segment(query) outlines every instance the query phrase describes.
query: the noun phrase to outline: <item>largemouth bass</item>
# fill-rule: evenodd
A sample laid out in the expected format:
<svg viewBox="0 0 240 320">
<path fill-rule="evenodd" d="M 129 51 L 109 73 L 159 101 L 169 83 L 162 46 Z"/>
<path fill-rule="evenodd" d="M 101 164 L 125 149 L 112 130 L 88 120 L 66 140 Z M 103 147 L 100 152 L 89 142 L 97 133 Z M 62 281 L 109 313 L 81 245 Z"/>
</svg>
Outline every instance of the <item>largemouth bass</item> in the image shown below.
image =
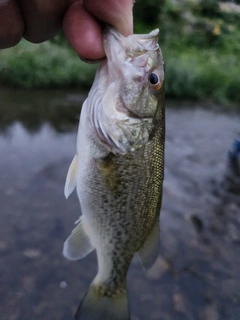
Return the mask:
<svg viewBox="0 0 240 320">
<path fill-rule="evenodd" d="M 63 251 L 65 257 L 74 260 L 82 258 L 95 249 L 97 254 L 98 264 L 98 272 L 78 308 L 75 319 L 88 320 L 130 320 L 128 306 L 126 284 L 126 276 L 133 256 L 136 252 L 144 268 L 149 268 L 154 262 L 158 254 L 159 240 L 159 216 L 161 204 L 164 163 L 164 143 L 165 127 L 164 104 L 164 65 L 162 55 L 158 43 L 158 29 L 146 35 L 131 35 L 125 38 L 113 28 L 109 28 L 104 34 L 104 46 L 107 58 L 99 67 L 92 87 L 86 100 L 83 105 L 80 118 L 77 141 L 77 151 L 68 171 L 65 187 L 65 194 L 67 198 L 76 187 L 82 213 L 77 225 L 65 243 Z"/>
</svg>

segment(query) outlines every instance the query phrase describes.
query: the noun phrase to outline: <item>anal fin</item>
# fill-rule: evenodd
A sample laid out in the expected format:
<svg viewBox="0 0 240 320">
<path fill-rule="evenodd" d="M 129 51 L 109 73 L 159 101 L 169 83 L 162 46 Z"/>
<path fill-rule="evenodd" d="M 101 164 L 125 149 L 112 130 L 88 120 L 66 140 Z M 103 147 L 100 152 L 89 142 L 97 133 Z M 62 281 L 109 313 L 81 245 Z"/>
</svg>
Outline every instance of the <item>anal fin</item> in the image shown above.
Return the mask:
<svg viewBox="0 0 240 320">
<path fill-rule="evenodd" d="M 144 243 L 138 252 L 138 257 L 144 269 L 148 269 L 153 265 L 157 258 L 159 253 L 159 219 L 157 219 L 153 227 L 151 232 L 146 239 Z"/>
<path fill-rule="evenodd" d="M 63 254 L 67 259 L 72 260 L 77 260 L 82 258 L 89 254 L 94 248 L 91 243 L 90 239 L 87 233 L 86 232 L 86 227 L 82 217 L 81 216 L 80 221 L 76 227 L 75 227 L 70 235 L 67 239 L 64 244 L 63 250 Z"/>
</svg>

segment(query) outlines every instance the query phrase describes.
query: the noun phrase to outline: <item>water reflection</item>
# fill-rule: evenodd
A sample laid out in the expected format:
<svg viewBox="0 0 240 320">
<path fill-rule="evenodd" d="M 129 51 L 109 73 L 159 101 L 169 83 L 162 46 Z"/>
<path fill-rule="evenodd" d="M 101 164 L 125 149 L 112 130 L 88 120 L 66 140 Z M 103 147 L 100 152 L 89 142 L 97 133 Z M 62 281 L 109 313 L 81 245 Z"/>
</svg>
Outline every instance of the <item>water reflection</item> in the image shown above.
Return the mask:
<svg viewBox="0 0 240 320">
<path fill-rule="evenodd" d="M 68 262 L 61 255 L 63 242 L 70 232 L 80 213 L 79 203 L 75 194 L 67 202 L 63 195 L 64 181 L 69 164 L 75 152 L 76 133 L 80 108 L 85 95 L 74 92 L 50 91 L 33 91 L 0 89 L 0 127 L 3 134 L 0 135 L 0 260 L 0 299 L 1 319 L 28 320 L 56 319 L 61 320 L 72 319 L 78 303 L 96 272 L 96 262 L 94 253 L 79 262 Z M 238 319 L 240 312 L 240 280 L 239 276 L 240 212 L 239 194 L 230 194 L 220 187 L 226 174 L 227 154 L 240 129 L 240 115 L 222 113 L 200 108 L 176 109 L 167 107 L 166 159 L 163 206 L 161 214 L 161 251 L 156 264 L 149 273 L 150 279 L 146 279 L 138 262 L 133 260 L 128 279 L 129 293 L 133 320 L 185 320 L 200 319 L 209 320 L 218 319 L 223 320 Z"/>
<path fill-rule="evenodd" d="M 25 90 L 0 88 L 0 131 L 7 133 L 6 132 L 8 127 L 17 121 L 21 123 L 29 132 L 34 133 L 40 130 L 43 123 L 48 123 L 58 132 L 68 132 L 74 129 L 78 122 L 80 109 L 82 104 L 86 97 L 86 94 L 81 94 L 73 92 L 65 92 L 58 90 L 47 91 L 35 90 Z"/>
</svg>

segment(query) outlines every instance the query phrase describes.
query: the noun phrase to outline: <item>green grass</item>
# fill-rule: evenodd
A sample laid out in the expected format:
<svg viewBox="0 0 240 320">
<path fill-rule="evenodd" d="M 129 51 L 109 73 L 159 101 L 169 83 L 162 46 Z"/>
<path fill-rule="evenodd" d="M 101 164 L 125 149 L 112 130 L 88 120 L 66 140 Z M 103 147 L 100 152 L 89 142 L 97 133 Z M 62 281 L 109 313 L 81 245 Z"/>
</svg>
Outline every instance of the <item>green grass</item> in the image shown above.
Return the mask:
<svg viewBox="0 0 240 320">
<path fill-rule="evenodd" d="M 50 42 L 46 42 L 41 44 L 31 44 L 24 40 L 23 40 L 15 47 L 0 51 L 0 84 L 5 85 L 28 88 L 40 88 L 63 87 L 71 87 L 76 86 L 89 87 L 91 84 L 95 73 L 96 67 L 95 65 L 89 65 L 81 61 L 79 58 L 70 48 L 62 46 L 62 47 Z"/>
<path fill-rule="evenodd" d="M 236 12 L 229 13 L 221 11 L 217 0 L 211 0 L 208 2 L 204 0 L 198 0 L 194 1 L 182 0 L 181 6 L 177 1 L 167 0 L 161 16 L 162 26 L 162 46 L 166 67 L 166 89 L 167 95 L 176 98 L 190 98 L 204 100 L 210 100 L 226 104 L 231 103 L 240 105 L 240 65 L 239 61 L 240 51 L 240 14 Z"/>
<path fill-rule="evenodd" d="M 221 11 L 217 0 L 197 0 L 193 1 L 185 0 L 178 1 L 170 0 L 161 1 L 149 0 L 137 0 L 135 6 L 135 33 L 142 33 L 148 32 L 156 27 L 160 27 L 160 45 L 164 55 L 166 75 L 166 93 L 168 97 L 183 99 L 187 98 L 205 100 L 227 104 L 235 104 L 240 105 L 240 14 L 236 12 L 225 12 Z M 35 88 L 68 87 L 82 87 L 89 88 L 92 83 L 97 65 L 89 65 L 81 61 L 69 46 L 61 33 L 52 41 L 37 45 L 31 44 L 23 40 L 16 47 L 0 51 L 0 84 L 19 87 Z"/>
<path fill-rule="evenodd" d="M 182 52 L 170 50 L 162 48 L 165 57 L 166 73 L 166 92 L 168 96 L 176 98 L 187 98 L 204 100 L 205 99 L 225 103 L 231 102 L 235 103 L 240 101 L 240 69 L 237 55 L 232 55 L 220 54 L 216 50 L 210 51 L 205 50 L 200 53 L 197 49 L 186 50 Z"/>
</svg>

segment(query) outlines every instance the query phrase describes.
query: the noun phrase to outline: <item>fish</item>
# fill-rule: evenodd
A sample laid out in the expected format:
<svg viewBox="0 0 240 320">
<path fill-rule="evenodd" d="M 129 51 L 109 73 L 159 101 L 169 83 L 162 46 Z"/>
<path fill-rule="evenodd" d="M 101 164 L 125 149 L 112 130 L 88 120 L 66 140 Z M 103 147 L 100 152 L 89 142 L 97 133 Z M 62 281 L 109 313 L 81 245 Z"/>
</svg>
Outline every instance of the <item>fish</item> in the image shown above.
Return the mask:
<svg viewBox="0 0 240 320">
<path fill-rule="evenodd" d="M 159 252 L 159 219 L 162 197 L 162 189 L 164 174 L 165 108 L 164 81 L 164 63 L 162 53 L 158 43 L 158 29 L 146 34 L 133 34 L 125 37 L 112 27 L 108 27 L 104 34 L 103 41 L 106 58 L 98 67 L 93 84 L 81 110 L 77 139 L 76 153 L 68 170 L 64 191 L 66 199 L 76 187 L 82 214 L 75 227 L 63 245 L 63 255 L 70 260 L 81 259 L 96 249 L 98 265 L 97 274 L 79 305 L 75 316 L 75 320 L 130 320 L 130 315 L 126 282 L 126 277 L 133 255 L 137 255 L 144 269 L 149 269 L 155 261 Z"/>
</svg>

